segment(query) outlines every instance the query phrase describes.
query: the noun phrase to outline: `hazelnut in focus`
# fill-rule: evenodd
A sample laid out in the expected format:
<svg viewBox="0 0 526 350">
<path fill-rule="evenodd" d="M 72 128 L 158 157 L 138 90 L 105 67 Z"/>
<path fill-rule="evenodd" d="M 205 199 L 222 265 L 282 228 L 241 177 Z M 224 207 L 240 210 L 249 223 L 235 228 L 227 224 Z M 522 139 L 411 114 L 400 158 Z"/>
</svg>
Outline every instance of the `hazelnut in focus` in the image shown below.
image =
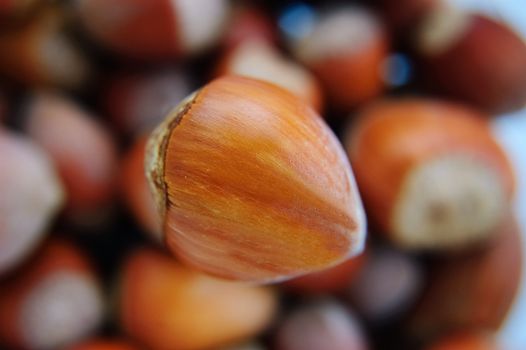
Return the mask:
<svg viewBox="0 0 526 350">
<path fill-rule="evenodd" d="M 189 97 L 173 110 L 151 136 L 147 149 L 146 162 L 147 174 L 161 217 L 165 243 L 182 261 L 207 273 L 233 279 L 261 282 L 281 280 L 333 266 L 362 251 L 365 238 L 365 217 L 350 165 L 337 139 L 322 119 L 306 104 L 288 91 L 261 81 L 240 77 L 222 77 L 210 83 Z"/>
</svg>

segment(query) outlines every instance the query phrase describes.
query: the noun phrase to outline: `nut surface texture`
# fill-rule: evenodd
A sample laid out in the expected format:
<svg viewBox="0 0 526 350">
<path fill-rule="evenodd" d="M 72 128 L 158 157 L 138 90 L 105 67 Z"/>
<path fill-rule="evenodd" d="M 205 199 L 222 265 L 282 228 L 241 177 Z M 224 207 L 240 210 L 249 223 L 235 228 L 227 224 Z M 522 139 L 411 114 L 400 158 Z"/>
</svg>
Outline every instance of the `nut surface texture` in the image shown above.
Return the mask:
<svg viewBox="0 0 526 350">
<path fill-rule="evenodd" d="M 228 278 L 259 282 L 279 280 L 332 266 L 361 251 L 364 243 L 365 229 L 365 218 L 350 166 L 337 139 L 316 113 L 297 97 L 273 85 L 256 80 L 238 77 L 223 77 L 212 82 L 188 98 L 170 114 L 163 124 L 153 133 L 148 146 L 146 160 L 147 174 L 161 212 L 166 245 L 183 261 L 203 271 Z"/>
</svg>

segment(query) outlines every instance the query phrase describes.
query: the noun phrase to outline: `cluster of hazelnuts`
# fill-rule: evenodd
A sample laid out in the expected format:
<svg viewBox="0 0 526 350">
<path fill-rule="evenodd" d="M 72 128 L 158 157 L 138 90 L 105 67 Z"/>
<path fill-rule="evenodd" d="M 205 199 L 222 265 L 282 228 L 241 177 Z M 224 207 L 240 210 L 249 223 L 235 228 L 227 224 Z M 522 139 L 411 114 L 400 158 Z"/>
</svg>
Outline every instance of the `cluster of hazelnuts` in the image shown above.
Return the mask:
<svg viewBox="0 0 526 350">
<path fill-rule="evenodd" d="M 395 349 L 456 350 L 509 350 L 501 335 L 523 285 L 523 239 L 512 209 L 516 183 L 513 166 L 491 131 L 491 118 L 526 106 L 526 41 L 499 20 L 462 10 L 445 0 L 381 0 L 343 3 L 222 0 L 0 0 L 0 349 L 53 350 L 350 350 Z"/>
</svg>

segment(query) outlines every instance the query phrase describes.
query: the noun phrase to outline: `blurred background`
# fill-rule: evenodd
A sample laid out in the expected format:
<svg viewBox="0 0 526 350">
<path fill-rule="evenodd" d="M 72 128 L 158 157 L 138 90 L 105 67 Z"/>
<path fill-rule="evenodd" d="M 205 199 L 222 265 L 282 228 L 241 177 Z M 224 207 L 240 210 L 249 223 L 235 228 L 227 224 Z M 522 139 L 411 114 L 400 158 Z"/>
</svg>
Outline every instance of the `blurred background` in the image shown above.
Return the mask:
<svg viewBox="0 0 526 350">
<path fill-rule="evenodd" d="M 526 157 L 523 152 L 526 148 L 526 109 L 509 114 L 505 114 L 494 122 L 493 127 L 498 138 L 508 153 L 514 165 L 517 174 L 518 188 L 515 207 L 521 227 L 521 232 L 526 232 Z M 498 19 L 506 23 L 519 33 L 523 39 L 526 38 L 526 23 L 523 19 L 526 13 L 520 1 L 481 1 L 457 0 L 458 5 L 469 10 L 473 10 Z M 521 325 L 526 314 L 526 291 L 523 287 L 509 322 L 506 331 L 501 334 L 502 341 L 511 348 L 519 348 L 526 343 L 526 336 Z M 522 279 L 525 280 L 526 276 L 523 271 Z M 526 244 L 526 239 L 522 239 L 523 244 Z"/>
<path fill-rule="evenodd" d="M 132 349 L 217 350 L 315 350 L 414 349 L 443 350 L 526 349 L 526 29 L 526 5 L 523 0 L 385 0 L 363 1 L 137 0 L 0 0 L 0 349 L 128 350 Z M 262 286 L 218 279 L 182 265 L 164 244 L 164 232 L 144 175 L 144 155 L 147 136 L 186 96 L 222 75 L 240 75 L 267 81 L 293 93 L 318 113 L 339 138 L 351 162 L 366 211 L 369 230 L 365 252 L 333 268 L 280 283 Z M 446 204 L 437 215 L 445 222 L 427 221 L 423 208 L 437 200 Z M 392 208 L 407 207 L 409 219 Z"/>
</svg>

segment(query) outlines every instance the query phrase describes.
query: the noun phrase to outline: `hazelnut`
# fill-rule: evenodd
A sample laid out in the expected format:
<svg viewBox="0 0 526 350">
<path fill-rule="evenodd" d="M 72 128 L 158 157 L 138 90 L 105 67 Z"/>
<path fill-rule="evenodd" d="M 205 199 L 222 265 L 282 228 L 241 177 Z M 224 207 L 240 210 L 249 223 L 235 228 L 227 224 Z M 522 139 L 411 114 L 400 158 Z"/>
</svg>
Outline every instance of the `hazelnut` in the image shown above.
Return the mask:
<svg viewBox="0 0 526 350">
<path fill-rule="evenodd" d="M 471 104 L 493 114 L 509 112 L 519 109 L 526 105 L 526 43 L 506 25 L 481 15 L 467 13 L 449 6 L 442 6 L 430 12 L 415 31 L 415 50 L 420 58 L 422 71 L 428 79 L 433 88 L 449 96 Z"/>
<path fill-rule="evenodd" d="M 347 285 L 347 296 L 357 310 L 369 321 L 376 324 L 384 324 L 398 318 L 412 307 L 419 297 L 424 284 L 423 271 L 417 261 L 409 255 L 387 247 L 376 247 L 369 250 L 362 268 L 358 272 L 356 277 Z"/>
<path fill-rule="evenodd" d="M 41 11 L 35 19 L 24 24 L 5 31 L 0 31 L 0 72 L 14 80 L 30 86 L 48 86 L 72 89 L 80 88 L 87 80 L 91 71 L 91 67 L 83 53 L 67 35 L 64 28 L 66 24 L 65 16 L 58 8 L 50 7 Z"/>
<path fill-rule="evenodd" d="M 365 9 L 357 7 L 346 7 L 324 14 L 310 33 L 294 44 L 293 50 L 296 57 L 314 72 L 322 84 L 329 100 L 338 108 L 347 111 L 381 94 L 385 85 L 381 74 L 384 61 L 388 54 L 389 43 L 383 27 L 374 14 Z"/>
<path fill-rule="evenodd" d="M 278 350 L 317 350 L 321 349 L 342 350 L 364 350 L 368 349 L 366 340 L 360 325 L 354 315 L 350 312 L 342 305 L 337 302 L 330 300 L 320 300 L 303 306 L 295 310 L 288 314 L 276 330 L 275 341 L 275 348 Z"/>
<path fill-rule="evenodd" d="M 522 246 L 522 234 L 514 218 L 509 217 L 497 231 L 493 240 L 486 246 L 466 253 L 448 257 L 444 257 L 436 262 L 430 274 L 430 283 L 423 296 L 410 318 L 409 325 L 410 334 L 417 338 L 424 339 L 451 332 L 460 331 L 466 329 L 480 329 L 490 331 L 498 331 L 504 324 L 519 289 L 522 273 L 522 261 L 524 257 Z"/>
<path fill-rule="evenodd" d="M 13 268 L 29 255 L 41 241 L 54 217 L 61 208 L 64 201 L 64 193 L 62 184 L 50 160 L 45 153 L 28 139 L 0 128 L 0 224 L 0 275 L 4 274 Z"/>
<path fill-rule="evenodd" d="M 320 117 L 301 100 L 287 91 L 258 80 L 231 76 L 217 79 L 190 96 L 171 112 L 153 134 L 148 144 L 146 164 L 148 178 L 160 211 L 165 243 L 184 262 L 205 272 L 233 279 L 261 282 L 280 280 L 333 266 L 360 252 L 363 248 L 365 235 L 365 218 L 350 166 L 337 139 Z"/>
<path fill-rule="evenodd" d="M 116 52 L 133 58 L 146 59 L 156 59 L 169 58 L 197 53 L 215 44 L 220 38 L 228 17 L 230 5 L 226 0 L 160 0 L 154 1 L 132 0 L 122 0 L 118 2 L 109 2 L 105 0 L 78 0 L 75 8 L 79 18 L 84 27 L 91 36 L 102 44 Z"/>
<path fill-rule="evenodd" d="M 307 70 L 300 65 L 283 57 L 279 51 L 269 43 L 262 40 L 247 40 L 228 51 L 220 62 L 216 70 L 216 75 L 239 75 L 263 80 L 275 84 L 292 92 L 309 104 L 317 111 L 322 110 L 322 91 L 315 77 Z"/>
<path fill-rule="evenodd" d="M 226 30 L 222 39 L 222 46 L 226 50 L 234 49 L 237 45 L 242 44 L 248 41 L 256 40 L 260 40 L 270 44 L 276 44 L 277 40 L 274 24 L 271 19 L 261 10 L 256 7 L 252 7 L 245 5 L 238 5 L 234 9 Z"/>
<path fill-rule="evenodd" d="M 6 116 L 8 112 L 8 101 L 6 95 L 2 89 L 0 87 L 0 123 L 1 123 L 6 120 Z"/>
<path fill-rule="evenodd" d="M 277 307 L 277 299 L 271 289 L 216 279 L 187 268 L 170 257 L 151 249 L 144 248 L 133 253 L 125 263 L 120 282 L 120 321 L 124 331 L 149 349 L 155 350 L 167 349 L 190 350 L 207 349 L 234 344 L 254 336 L 263 331 L 272 319 Z"/>
<path fill-rule="evenodd" d="M 409 98 L 376 103 L 363 111 L 346 136 L 346 147 L 371 221 L 395 243 L 401 247 L 412 249 L 457 249 L 486 240 L 501 222 L 510 205 L 510 201 L 514 188 L 514 175 L 505 153 L 495 140 L 484 115 L 463 106 L 436 100 Z"/>
<path fill-rule="evenodd" d="M 108 212 L 114 193 L 114 179 L 117 166 L 116 148 L 110 134 L 87 112 L 72 101 L 62 96 L 50 93 L 37 93 L 28 101 L 24 123 L 24 129 L 34 141 L 42 147 L 51 157 L 65 185 L 67 196 L 66 213 L 72 222 L 81 225 L 92 225 L 99 221 L 103 221 Z"/>
<path fill-rule="evenodd" d="M 103 306 L 101 288 L 87 259 L 75 246 L 64 241 L 55 240 L 47 243 L 34 259 L 15 276 L 1 283 L 0 288 L 0 342 L 14 348 L 21 349 L 54 349 L 69 345 L 80 340 L 93 332 L 101 322 L 103 317 Z"/>
</svg>

